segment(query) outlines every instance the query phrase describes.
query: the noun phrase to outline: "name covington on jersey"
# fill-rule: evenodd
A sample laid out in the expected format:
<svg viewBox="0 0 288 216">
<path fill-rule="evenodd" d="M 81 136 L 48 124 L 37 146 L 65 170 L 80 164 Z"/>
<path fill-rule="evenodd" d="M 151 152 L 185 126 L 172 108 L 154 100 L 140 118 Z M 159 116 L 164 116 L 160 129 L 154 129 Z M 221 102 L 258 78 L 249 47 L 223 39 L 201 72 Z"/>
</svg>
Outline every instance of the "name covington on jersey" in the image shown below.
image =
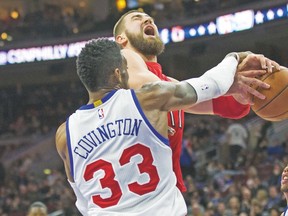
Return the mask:
<svg viewBox="0 0 288 216">
<path fill-rule="evenodd" d="M 139 130 L 143 120 L 139 119 L 136 119 L 127 118 L 123 119 L 119 119 L 113 122 L 109 122 L 98 127 L 89 132 L 85 135 L 77 142 L 77 146 L 74 148 L 74 152 L 82 158 L 86 160 L 88 156 L 92 151 L 93 149 L 104 143 L 104 142 L 117 137 L 118 136 L 138 136 Z"/>
</svg>

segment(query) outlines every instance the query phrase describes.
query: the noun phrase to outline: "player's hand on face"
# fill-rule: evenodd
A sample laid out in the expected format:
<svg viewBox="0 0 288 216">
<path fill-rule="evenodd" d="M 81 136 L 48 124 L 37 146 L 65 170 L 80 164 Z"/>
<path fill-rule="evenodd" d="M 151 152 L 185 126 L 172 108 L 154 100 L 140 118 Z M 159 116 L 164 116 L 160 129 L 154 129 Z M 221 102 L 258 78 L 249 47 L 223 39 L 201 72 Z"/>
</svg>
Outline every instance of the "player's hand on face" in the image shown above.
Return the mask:
<svg viewBox="0 0 288 216">
<path fill-rule="evenodd" d="M 253 104 L 252 99 L 252 95 L 256 97 L 261 99 L 265 99 L 265 96 L 255 89 L 255 87 L 265 88 L 266 89 L 270 88 L 270 85 L 256 78 L 256 77 L 264 75 L 268 71 L 264 70 L 248 70 L 240 71 L 238 69 L 235 75 L 234 81 L 227 94 L 232 95 L 239 103 L 244 104 L 248 104 L 252 105 Z"/>
</svg>

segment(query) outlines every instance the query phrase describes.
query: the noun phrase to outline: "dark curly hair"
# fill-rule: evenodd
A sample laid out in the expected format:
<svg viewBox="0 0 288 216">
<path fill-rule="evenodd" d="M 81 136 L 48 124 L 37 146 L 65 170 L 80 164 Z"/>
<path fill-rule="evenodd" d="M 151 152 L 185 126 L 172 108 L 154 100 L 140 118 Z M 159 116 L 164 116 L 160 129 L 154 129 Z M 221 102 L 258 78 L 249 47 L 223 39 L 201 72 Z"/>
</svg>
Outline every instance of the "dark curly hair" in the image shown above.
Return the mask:
<svg viewBox="0 0 288 216">
<path fill-rule="evenodd" d="M 102 88 L 106 87 L 109 82 L 109 78 L 116 68 L 122 69 L 122 65 L 123 61 L 119 46 L 113 41 L 107 38 L 100 38 L 96 39 L 93 39 L 87 42 L 85 46 L 81 51 L 77 58 L 76 63 L 77 69 L 77 73 L 80 79 L 84 85 L 89 91 L 94 92 Z"/>
</svg>

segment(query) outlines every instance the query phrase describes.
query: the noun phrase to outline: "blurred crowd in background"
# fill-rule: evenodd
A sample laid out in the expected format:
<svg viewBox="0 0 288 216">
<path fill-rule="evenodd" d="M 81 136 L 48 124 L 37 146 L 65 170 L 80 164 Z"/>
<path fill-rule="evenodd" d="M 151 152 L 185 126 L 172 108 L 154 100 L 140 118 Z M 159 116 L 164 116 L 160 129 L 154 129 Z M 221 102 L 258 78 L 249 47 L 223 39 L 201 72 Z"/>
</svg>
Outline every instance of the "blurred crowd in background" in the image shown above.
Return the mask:
<svg viewBox="0 0 288 216">
<path fill-rule="evenodd" d="M 144 1 L 136 7 L 128 7 L 130 3 L 126 3 L 126 7 L 117 8 L 117 2 L 130 2 L 128 1 L 106 1 L 110 3 L 105 5 L 107 12 L 104 16 L 99 17 L 94 11 L 87 11 L 89 7 L 89 0 L 81 0 L 77 6 L 64 2 L 62 5 L 60 1 L 52 4 L 47 1 L 42 3 L 34 1 L 35 3 L 28 9 L 21 8 L 21 6 L 0 9 L 0 46 L 13 41 L 23 41 L 28 40 L 32 37 L 36 40 L 41 40 L 56 37 L 67 37 L 75 34 L 80 35 L 102 31 L 108 31 L 112 33 L 113 26 L 122 14 L 131 9 L 136 9 L 139 5 L 146 12 L 156 19 L 157 25 L 161 26 L 165 26 L 172 21 L 176 23 L 184 20 L 191 19 L 223 9 L 231 8 L 242 5 L 259 1 L 260 0 L 243 0 L 241 1 L 231 0 L 160 0 Z M 99 3 L 99 5 L 94 5 L 95 9 L 105 7 Z"/>
<path fill-rule="evenodd" d="M 280 190 L 280 182 L 282 169 L 288 164 L 288 126 L 286 121 L 276 124 L 262 120 L 252 112 L 242 120 L 231 120 L 213 116 L 205 116 L 187 115 L 181 160 L 183 175 L 188 190 L 184 195 L 189 211 L 187 216 L 279 216 L 286 206 L 286 202 Z M 67 181 L 63 167 L 55 148 L 54 137 L 56 128 L 74 111 L 87 102 L 88 96 L 83 86 L 78 81 L 43 85 L 36 84 L 24 86 L 20 84 L 0 89 L 0 200 L 0 216 L 25 216 L 31 203 L 38 201 L 45 203 L 51 216 L 61 215 L 69 216 L 80 215 L 75 207 L 75 197 Z M 67 37 L 73 34 L 84 34 L 106 31 L 112 32 L 114 23 L 128 8 L 121 11 L 111 7 L 106 18 L 100 20 L 92 14 L 84 13 L 81 7 L 63 6 L 45 3 L 42 8 L 22 15 L 21 8 L 12 8 L 6 12 L 0 9 L 0 47 L 15 41 L 44 40 L 42 39 Z M 143 5 L 144 10 L 156 19 L 158 26 L 165 25 L 171 21 L 184 20 L 226 8 L 247 4 L 254 1 L 218 0 L 177 0 L 173 1 L 156 1 L 152 4 Z M 242 142 L 233 140 L 233 132 L 241 131 Z M 48 145 L 45 149 L 41 143 Z M 235 153 L 235 147 L 240 150 Z"/>
</svg>

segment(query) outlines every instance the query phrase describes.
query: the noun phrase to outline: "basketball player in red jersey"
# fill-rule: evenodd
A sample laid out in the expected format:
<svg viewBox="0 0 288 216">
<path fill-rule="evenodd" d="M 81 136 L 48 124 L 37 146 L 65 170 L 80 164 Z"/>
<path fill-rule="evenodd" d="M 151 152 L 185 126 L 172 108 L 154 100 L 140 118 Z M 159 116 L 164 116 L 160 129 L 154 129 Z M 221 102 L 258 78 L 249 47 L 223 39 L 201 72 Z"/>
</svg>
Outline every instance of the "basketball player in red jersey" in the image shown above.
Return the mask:
<svg viewBox="0 0 288 216">
<path fill-rule="evenodd" d="M 123 15 L 114 26 L 113 33 L 116 41 L 123 48 L 122 53 L 128 61 L 129 84 L 130 88 L 139 89 L 143 84 L 159 80 L 178 82 L 178 81 L 163 74 L 161 66 L 157 61 L 157 56 L 161 54 L 164 49 L 164 45 L 159 36 L 157 27 L 150 16 L 140 11 L 132 10 Z M 229 91 L 227 96 L 200 103 L 184 111 L 196 114 L 215 114 L 224 117 L 237 119 L 245 116 L 250 112 L 249 98 L 248 93 L 252 94 L 264 100 L 264 96 L 250 87 L 251 82 L 264 88 L 270 88 L 266 84 L 254 78 L 256 74 L 253 72 L 245 72 L 245 74 L 238 73 L 237 80 Z M 173 154 L 173 168 L 177 178 L 177 186 L 182 192 L 186 191 L 182 175 L 180 164 L 180 158 L 182 142 L 184 122 L 184 112 L 181 110 L 168 113 L 168 124 L 171 129 L 169 139 Z M 255 66 L 261 64 L 262 68 L 267 68 L 268 72 L 272 72 L 272 67 L 280 67 L 277 63 L 266 58 L 262 55 L 258 55 L 246 53 L 242 53 L 243 60 L 245 57 L 246 64 L 244 64 L 246 69 L 251 65 Z M 140 64 L 146 69 L 146 73 L 140 72 L 133 69 Z M 139 55 L 142 59 L 139 60 Z"/>
</svg>

